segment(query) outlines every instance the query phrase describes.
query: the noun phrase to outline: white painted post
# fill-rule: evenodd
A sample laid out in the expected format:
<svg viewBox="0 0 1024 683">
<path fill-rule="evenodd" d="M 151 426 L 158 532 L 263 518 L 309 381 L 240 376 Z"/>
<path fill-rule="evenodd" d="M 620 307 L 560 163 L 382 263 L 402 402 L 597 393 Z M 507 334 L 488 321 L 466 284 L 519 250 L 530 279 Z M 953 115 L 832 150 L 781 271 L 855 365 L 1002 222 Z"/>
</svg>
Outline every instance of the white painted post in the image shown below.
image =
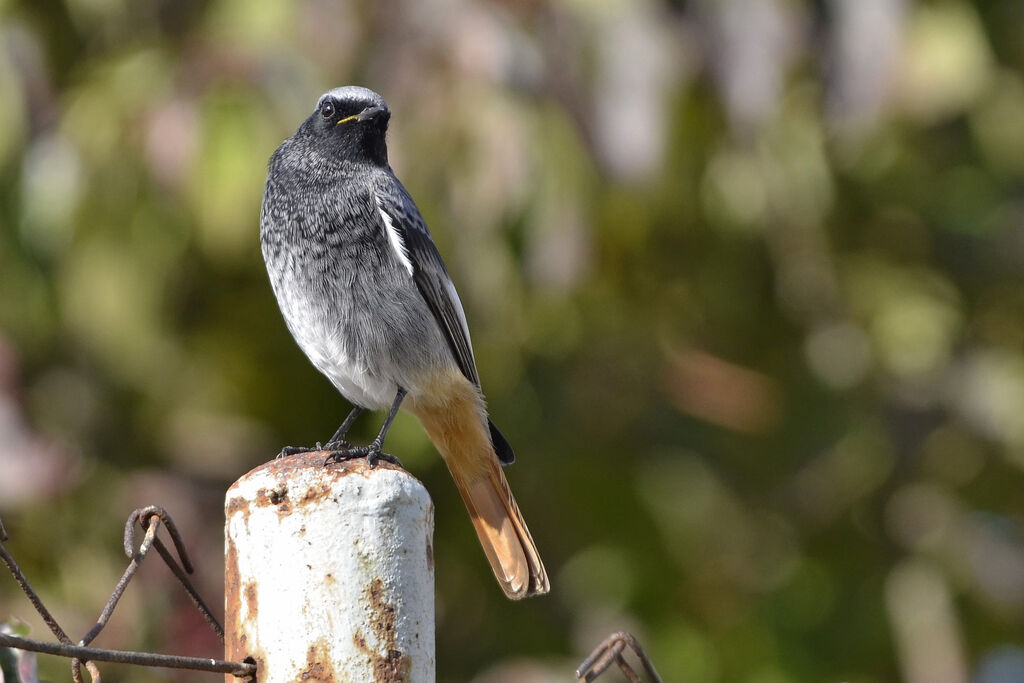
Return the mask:
<svg viewBox="0 0 1024 683">
<path fill-rule="evenodd" d="M 435 680 L 434 597 L 432 544 L 433 505 L 423 485 L 403 469 L 381 461 L 372 470 L 363 458 L 323 467 L 326 453 L 316 452 L 271 461 L 242 476 L 226 494 L 225 643 L 227 659 L 256 661 L 258 683 L 302 681 L 336 682 L 357 681 L 428 683 Z"/>
</svg>

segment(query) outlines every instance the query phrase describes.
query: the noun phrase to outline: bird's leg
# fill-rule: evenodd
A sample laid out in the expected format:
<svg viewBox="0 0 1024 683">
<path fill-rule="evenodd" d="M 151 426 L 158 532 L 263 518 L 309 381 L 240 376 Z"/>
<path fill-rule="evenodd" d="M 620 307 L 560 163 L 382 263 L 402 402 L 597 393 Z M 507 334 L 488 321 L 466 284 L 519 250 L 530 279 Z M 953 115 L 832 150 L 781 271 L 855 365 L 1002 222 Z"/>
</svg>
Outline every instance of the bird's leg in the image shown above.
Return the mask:
<svg viewBox="0 0 1024 683">
<path fill-rule="evenodd" d="M 325 445 L 318 442 L 312 447 L 285 446 L 276 457 L 278 459 L 296 454 L 326 450 L 332 451 L 346 448 L 351 446 L 343 439 L 355 421 L 364 411 L 363 407 L 355 406 L 344 420 L 330 440 Z"/>
<path fill-rule="evenodd" d="M 350 429 L 356 420 L 365 410 L 359 406 L 354 406 L 352 410 L 339 427 L 329 441 L 325 444 L 324 448 L 328 450 L 339 450 L 351 446 L 344 439 Z"/>
<path fill-rule="evenodd" d="M 400 461 L 393 456 L 382 452 L 383 442 L 406 394 L 404 389 L 398 388 L 394 401 L 381 429 L 377 436 L 369 445 L 362 447 L 356 447 L 333 451 L 327 458 L 324 464 L 362 457 L 366 458 L 371 467 L 375 467 L 377 460 L 385 460 L 401 466 Z"/>
</svg>

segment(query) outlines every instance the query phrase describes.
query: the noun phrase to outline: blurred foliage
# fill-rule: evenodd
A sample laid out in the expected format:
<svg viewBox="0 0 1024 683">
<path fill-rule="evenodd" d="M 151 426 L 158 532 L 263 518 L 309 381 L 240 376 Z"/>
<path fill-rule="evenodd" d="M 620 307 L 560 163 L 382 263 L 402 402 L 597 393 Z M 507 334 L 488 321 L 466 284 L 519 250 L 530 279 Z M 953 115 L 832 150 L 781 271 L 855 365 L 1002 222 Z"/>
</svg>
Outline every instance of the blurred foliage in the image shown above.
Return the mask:
<svg viewBox="0 0 1024 683">
<path fill-rule="evenodd" d="M 0 683 L 39 683 L 37 672 L 37 662 L 35 653 L 6 647 L 0 647 Z M 0 633 L 22 637 L 30 637 L 29 629 L 23 622 L 16 620 L 0 622 Z"/>
<path fill-rule="evenodd" d="M 121 572 L 120 525 L 134 506 L 159 503 L 173 514 L 198 561 L 202 591 L 213 604 L 221 600 L 221 498 L 229 482 L 289 444 L 327 438 L 349 408 L 291 341 L 271 296 L 258 249 L 258 215 L 267 158 L 331 86 L 359 82 L 384 94 L 393 109 L 390 159 L 425 214 L 463 296 L 491 412 L 521 456 L 508 474 L 553 577 L 551 596 L 512 605 L 497 590 L 443 465 L 414 419 L 400 416 L 388 445 L 429 488 L 437 506 L 438 669 L 440 681 L 563 681 L 591 647 L 613 630 L 633 630 L 667 681 L 1007 681 L 1024 679 L 1024 132 L 1024 13 L 1016 2 L 946 0 L 509 1 L 5 0 L 0 2 L 0 503 L 15 554 L 69 633 L 85 632 Z M 160 566 L 144 567 L 97 645 L 216 657 L 219 646 Z M 11 582 L 0 577 L 0 620 L 15 614 L 45 633 Z M 109 681 L 211 680 L 204 676 L 103 667 Z M 66 679 L 65 662 L 43 657 L 42 678 Z M 359 436 L 372 437 L 380 420 L 363 418 Z"/>
</svg>

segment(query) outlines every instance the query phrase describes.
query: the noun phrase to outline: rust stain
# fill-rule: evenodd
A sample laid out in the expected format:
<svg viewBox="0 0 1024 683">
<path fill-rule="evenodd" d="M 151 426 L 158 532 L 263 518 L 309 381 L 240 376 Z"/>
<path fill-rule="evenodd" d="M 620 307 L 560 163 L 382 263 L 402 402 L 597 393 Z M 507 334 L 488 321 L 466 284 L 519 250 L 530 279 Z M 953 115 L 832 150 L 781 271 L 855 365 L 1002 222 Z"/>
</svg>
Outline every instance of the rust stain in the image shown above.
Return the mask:
<svg viewBox="0 0 1024 683">
<path fill-rule="evenodd" d="M 287 486 L 283 483 L 272 489 L 260 488 L 256 493 L 255 505 L 262 507 L 275 506 L 279 517 L 283 517 L 291 514 L 292 510 L 291 504 L 287 496 L 288 492 Z"/>
<path fill-rule="evenodd" d="M 265 680 L 264 659 L 259 652 L 253 652 L 248 649 L 248 637 L 246 623 L 254 623 L 258 606 L 255 585 L 247 583 L 243 590 L 239 566 L 237 548 L 234 539 L 226 535 L 225 544 L 225 624 L 225 658 L 232 661 L 246 661 L 254 663 L 258 666 L 256 677 L 243 679 L 247 681 Z M 230 500 L 225 511 L 228 517 L 240 512 L 248 522 L 250 507 L 244 499 L 236 497 Z M 248 612 L 248 621 L 242 621 L 241 608 L 244 598 Z M 229 674 L 225 676 L 225 683 L 237 683 L 238 679 Z"/>
<path fill-rule="evenodd" d="M 229 536 L 226 540 L 225 557 L 225 628 L 229 631 L 234 629 L 233 619 L 238 615 L 240 603 L 240 581 L 237 554 L 237 550 L 233 540 Z"/>
<path fill-rule="evenodd" d="M 324 463 L 329 454 L 329 451 L 313 451 L 313 452 L 298 454 L 268 461 L 244 475 L 239 479 L 247 479 L 257 474 L 265 474 L 274 478 L 287 479 L 293 472 L 313 467 L 321 468 L 325 471 L 341 475 L 357 473 L 364 475 L 371 471 L 369 466 L 365 459 L 354 459 L 331 464 L 324 468 Z M 404 468 L 385 461 L 381 461 L 376 464 L 376 469 L 389 469 L 405 472 Z"/>
<path fill-rule="evenodd" d="M 246 525 L 248 525 L 249 521 L 250 509 L 248 501 L 243 496 L 237 496 L 230 499 L 226 507 L 226 517 L 230 518 L 236 514 L 240 513 Z"/>
<path fill-rule="evenodd" d="M 282 484 L 275 488 L 260 488 L 256 493 L 256 505 L 264 507 L 275 505 L 279 505 L 286 500 L 288 490 L 286 485 Z"/>
<path fill-rule="evenodd" d="M 353 636 L 353 641 L 356 646 L 370 657 L 373 673 L 373 682 L 378 683 L 401 683 L 409 680 L 412 660 L 398 648 L 395 631 L 395 607 L 387 601 L 383 583 L 379 578 L 373 580 L 364 592 L 369 606 L 369 615 L 370 627 L 378 643 L 377 648 L 370 648 L 364 635 L 357 631 Z"/>
<path fill-rule="evenodd" d="M 244 624 L 240 619 L 241 602 L 243 593 L 239 571 L 237 551 L 234 541 L 230 537 L 226 539 L 225 556 L 225 656 L 228 660 L 239 661 L 248 657 L 256 662 L 258 666 L 262 666 L 262 659 L 254 659 L 247 650 L 247 636 Z M 254 603 L 249 603 L 250 615 L 255 616 Z M 226 674 L 225 681 L 237 681 L 234 677 Z M 248 588 L 245 590 L 247 602 L 249 602 Z"/>
<path fill-rule="evenodd" d="M 331 487 L 325 483 L 323 483 L 309 487 L 300 499 L 302 505 L 307 505 L 318 502 L 329 497 L 331 492 Z"/>
<path fill-rule="evenodd" d="M 333 683 L 341 680 L 334 669 L 329 656 L 329 649 L 323 639 L 318 639 L 307 651 L 306 667 L 300 673 L 298 681 L 318 681 L 324 683 Z"/>
<path fill-rule="evenodd" d="M 243 592 L 247 609 L 247 614 L 249 619 L 255 619 L 255 617 L 258 613 L 258 600 L 256 584 L 253 582 L 246 582 L 245 587 Z"/>
<path fill-rule="evenodd" d="M 358 459 L 346 460 L 339 463 L 332 463 L 324 467 L 325 460 L 329 456 L 329 451 L 315 451 L 272 460 L 254 469 L 250 474 L 257 472 L 265 472 L 275 477 L 288 477 L 290 473 L 312 467 L 322 468 L 326 471 L 343 475 L 353 473 L 365 473 L 371 471 L 365 459 Z M 394 469 L 402 469 L 391 463 L 384 461 L 377 463 L 377 468 Z"/>
<path fill-rule="evenodd" d="M 432 573 L 434 570 L 434 556 L 432 544 L 432 534 L 428 533 L 426 540 L 426 554 L 427 566 Z"/>
</svg>

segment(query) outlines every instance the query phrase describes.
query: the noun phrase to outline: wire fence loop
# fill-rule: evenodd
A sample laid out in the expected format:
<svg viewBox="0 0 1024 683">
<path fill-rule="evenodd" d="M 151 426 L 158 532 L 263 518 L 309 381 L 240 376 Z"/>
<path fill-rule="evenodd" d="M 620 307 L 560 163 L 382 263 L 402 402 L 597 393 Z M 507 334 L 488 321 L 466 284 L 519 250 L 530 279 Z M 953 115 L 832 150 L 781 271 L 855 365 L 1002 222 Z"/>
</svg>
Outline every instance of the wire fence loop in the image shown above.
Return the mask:
<svg viewBox="0 0 1024 683">
<path fill-rule="evenodd" d="M 95 623 L 76 645 L 57 622 L 28 581 L 20 567 L 3 544 L 8 540 L 8 533 L 0 519 L 0 560 L 6 565 L 16 582 L 59 642 L 48 642 L 0 633 L 0 647 L 8 647 L 71 658 L 71 670 L 74 683 L 83 683 L 82 668 L 88 672 L 91 683 L 101 683 L 101 674 L 95 662 L 102 661 L 168 668 L 188 669 L 233 675 L 240 678 L 253 679 L 257 665 L 250 663 L 88 647 L 108 623 L 122 595 L 151 549 L 155 549 L 222 643 L 224 639 L 223 628 L 197 590 L 188 575 L 194 573 L 194 567 L 188 556 L 183 539 L 172 518 L 163 507 L 152 505 L 132 511 L 125 525 L 123 547 L 129 562 Z M 157 535 L 161 525 L 170 536 L 175 553 L 171 552 Z M 145 532 L 136 550 L 136 524 Z"/>
<path fill-rule="evenodd" d="M 615 632 L 602 641 L 580 665 L 575 673 L 577 680 L 582 680 L 589 683 L 603 674 L 612 664 L 616 664 L 628 680 L 632 683 L 642 683 L 640 678 L 623 656 L 624 651 L 627 647 L 635 654 L 640 661 L 644 671 L 652 683 L 662 683 L 661 679 L 647 655 L 633 636 L 626 632 Z"/>
</svg>

